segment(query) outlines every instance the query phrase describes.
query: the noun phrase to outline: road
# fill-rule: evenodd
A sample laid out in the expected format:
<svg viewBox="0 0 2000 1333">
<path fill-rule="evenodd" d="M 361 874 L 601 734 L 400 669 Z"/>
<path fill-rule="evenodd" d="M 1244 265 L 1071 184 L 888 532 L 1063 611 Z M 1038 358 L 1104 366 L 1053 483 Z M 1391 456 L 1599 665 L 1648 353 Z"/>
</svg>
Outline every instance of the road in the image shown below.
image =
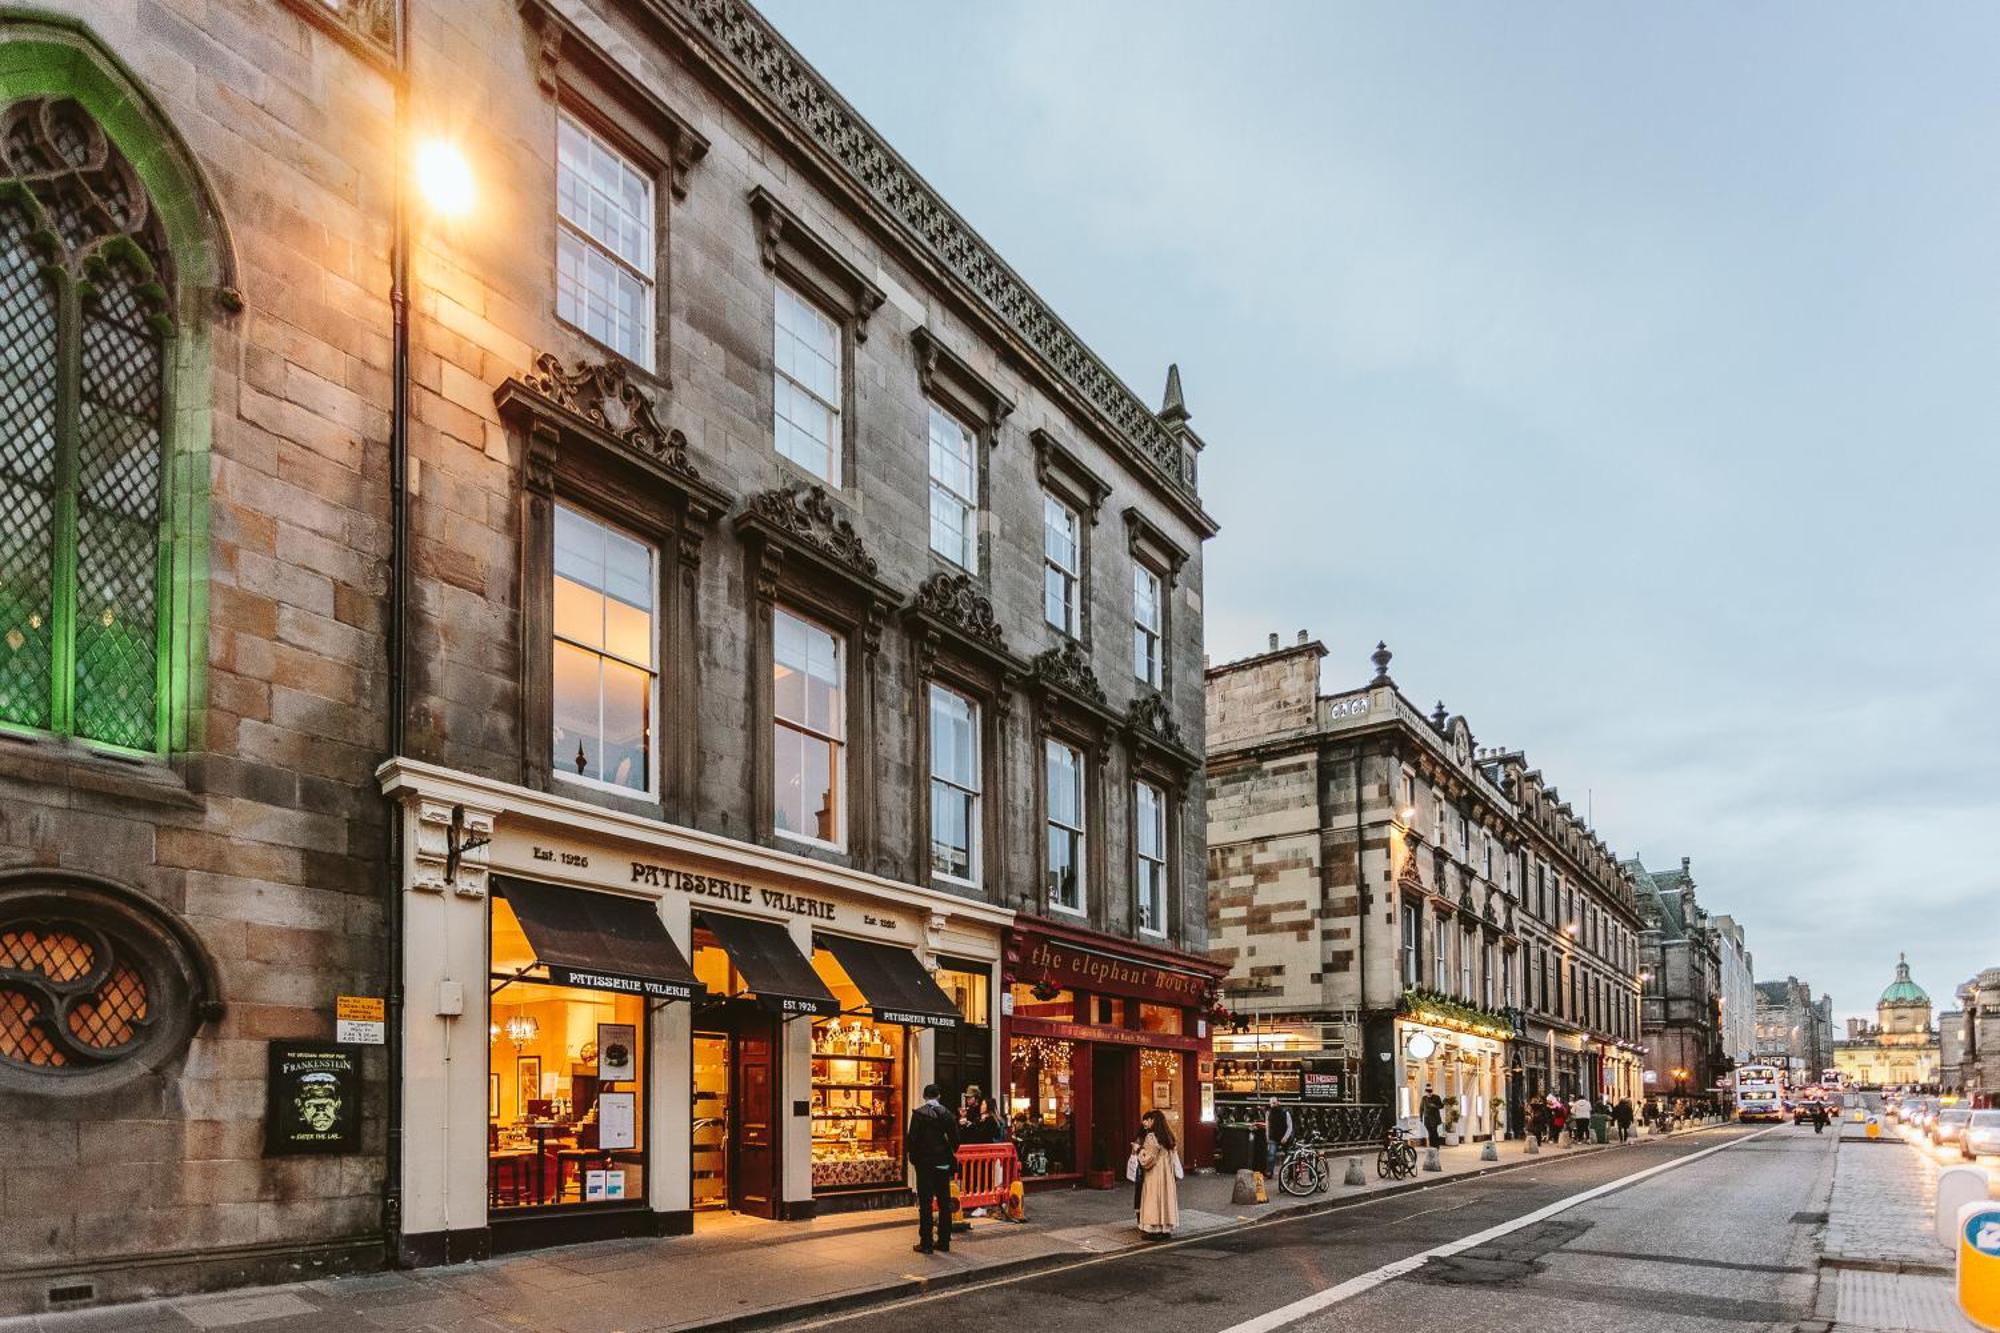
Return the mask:
<svg viewBox="0 0 2000 1333">
<path fill-rule="evenodd" d="M 1814 1227 L 1823 1220 L 1832 1182 L 1835 1136 L 1787 1126 L 1770 1129 L 1733 1127 L 1505 1172 L 1213 1237 L 1200 1237 L 1026 1277 L 965 1288 L 793 1327 L 864 1330 L 913 1327 L 1034 1327 L 1038 1333 L 1096 1333 L 1134 1328 L 1153 1333 L 1272 1333 L 1465 1327 L 1470 1306 L 1479 1327 L 1557 1333 L 1621 1327 L 1665 1333 L 1792 1327 L 1812 1303 Z"/>
</svg>

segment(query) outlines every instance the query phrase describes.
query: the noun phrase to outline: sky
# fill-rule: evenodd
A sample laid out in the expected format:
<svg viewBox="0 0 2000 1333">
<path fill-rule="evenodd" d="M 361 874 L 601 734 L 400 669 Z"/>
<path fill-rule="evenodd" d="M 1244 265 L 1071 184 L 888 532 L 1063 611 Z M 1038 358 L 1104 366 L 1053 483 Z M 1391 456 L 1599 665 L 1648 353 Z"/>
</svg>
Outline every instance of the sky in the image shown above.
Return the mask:
<svg viewBox="0 0 2000 1333">
<path fill-rule="evenodd" d="M 1380 638 L 1409 697 L 1465 715 L 1479 744 L 1521 748 L 1617 851 L 1660 869 L 1690 856 L 1702 904 L 1743 922 L 1760 981 L 1796 975 L 1832 997 L 1837 1019 L 1871 1012 L 1901 950 L 1942 1011 L 1956 985 L 2000 959 L 2000 726 L 1988 702 L 2000 668 L 2000 465 L 1994 400 L 2000 381 L 2000 8 L 1989 5 L 1226 3 L 1176 0 L 760 0 L 773 22 L 1146 400 L 1155 403 L 1172 360 L 1203 438 L 1201 496 L 1223 529 L 1205 551 L 1206 650 L 1219 663 L 1304 629 L 1327 645 L 1326 688 L 1360 685 Z"/>
</svg>

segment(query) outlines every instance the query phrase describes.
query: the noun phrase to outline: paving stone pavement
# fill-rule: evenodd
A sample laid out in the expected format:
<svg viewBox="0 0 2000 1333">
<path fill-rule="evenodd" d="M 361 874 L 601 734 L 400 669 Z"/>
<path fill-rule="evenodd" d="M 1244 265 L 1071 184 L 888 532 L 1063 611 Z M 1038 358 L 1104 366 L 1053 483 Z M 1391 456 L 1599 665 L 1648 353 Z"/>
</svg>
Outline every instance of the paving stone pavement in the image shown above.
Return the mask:
<svg viewBox="0 0 2000 1333">
<path fill-rule="evenodd" d="M 1868 1141 L 1862 1123 L 1843 1125 L 1826 1225 L 1821 1236 L 1823 1276 L 1817 1310 L 1831 1333 L 1981 1333 L 1958 1311 L 1951 1251 L 1934 1238 L 1933 1219 L 1938 1174 L 1947 1165 L 1926 1147 L 1910 1143 L 1884 1122 L 1881 1138 Z M 2000 1173 L 1989 1168 L 1990 1191 L 2000 1198 Z"/>
<path fill-rule="evenodd" d="M 945 1256 L 911 1254 L 914 1226 L 912 1210 L 840 1215 L 787 1225 L 736 1217 L 703 1218 L 694 1236 L 616 1241 L 538 1251 L 453 1267 L 375 1274 L 102 1309 L 0 1319 L 0 1333 L 182 1333 L 223 1328 L 233 1333 L 318 1333 L 322 1330 L 407 1330 L 413 1333 L 660 1333 L 763 1319 L 831 1302 L 861 1301 L 972 1278 L 1021 1265 L 1051 1263 L 1138 1246 L 1127 1189 L 1030 1194 L 1027 1224 L 979 1218 Z M 1232 1206 L 1233 1177 L 1195 1173 L 1181 1183 L 1182 1235 L 1218 1232 L 1283 1210 L 1369 1195 L 1391 1186 L 1375 1177 L 1372 1153 L 1362 1155 L 1367 1185 L 1341 1186 L 1345 1154 L 1335 1158 L 1330 1193 L 1296 1200 L 1274 1189 L 1265 1205 Z M 1430 1187 L 1467 1174 L 1584 1153 L 1624 1151 L 1620 1146 L 1546 1147 L 1532 1157 L 1516 1142 L 1501 1145 L 1499 1166 L 1479 1161 L 1479 1144 L 1442 1149 L 1443 1175 L 1419 1173 L 1416 1184 Z"/>
</svg>

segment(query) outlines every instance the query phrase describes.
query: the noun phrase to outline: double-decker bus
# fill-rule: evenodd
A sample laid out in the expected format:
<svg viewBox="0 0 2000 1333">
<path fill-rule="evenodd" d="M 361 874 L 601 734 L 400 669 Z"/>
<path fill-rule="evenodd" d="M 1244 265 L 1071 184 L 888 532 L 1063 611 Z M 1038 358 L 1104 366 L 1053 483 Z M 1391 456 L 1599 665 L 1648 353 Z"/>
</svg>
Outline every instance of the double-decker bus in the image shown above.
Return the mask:
<svg viewBox="0 0 2000 1333">
<path fill-rule="evenodd" d="M 1784 1118 L 1784 1078 L 1782 1070 L 1774 1064 L 1747 1064 L 1738 1067 L 1734 1073 L 1736 1116 L 1742 1122 L 1762 1121 L 1781 1122 Z"/>
</svg>

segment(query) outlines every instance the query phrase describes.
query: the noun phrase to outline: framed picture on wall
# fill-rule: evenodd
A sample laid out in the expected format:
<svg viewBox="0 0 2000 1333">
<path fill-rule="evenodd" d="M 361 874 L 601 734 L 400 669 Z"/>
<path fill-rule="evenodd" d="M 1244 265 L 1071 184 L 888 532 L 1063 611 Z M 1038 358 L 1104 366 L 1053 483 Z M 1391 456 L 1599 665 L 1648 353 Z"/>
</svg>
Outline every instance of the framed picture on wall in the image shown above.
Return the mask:
<svg viewBox="0 0 2000 1333">
<path fill-rule="evenodd" d="M 524 1055 L 517 1058 L 516 1116 L 520 1119 L 527 1119 L 529 1101 L 540 1098 L 541 1068 L 540 1055 Z"/>
<path fill-rule="evenodd" d="M 500 1076 L 498 1072 L 489 1072 L 489 1106 L 488 1110 L 489 1120 L 498 1120 L 500 1113 L 501 1102 L 500 1085 Z"/>
<path fill-rule="evenodd" d="M 597 1027 L 597 1076 L 603 1082 L 633 1081 L 635 1077 L 636 1024 L 600 1023 Z"/>
</svg>

